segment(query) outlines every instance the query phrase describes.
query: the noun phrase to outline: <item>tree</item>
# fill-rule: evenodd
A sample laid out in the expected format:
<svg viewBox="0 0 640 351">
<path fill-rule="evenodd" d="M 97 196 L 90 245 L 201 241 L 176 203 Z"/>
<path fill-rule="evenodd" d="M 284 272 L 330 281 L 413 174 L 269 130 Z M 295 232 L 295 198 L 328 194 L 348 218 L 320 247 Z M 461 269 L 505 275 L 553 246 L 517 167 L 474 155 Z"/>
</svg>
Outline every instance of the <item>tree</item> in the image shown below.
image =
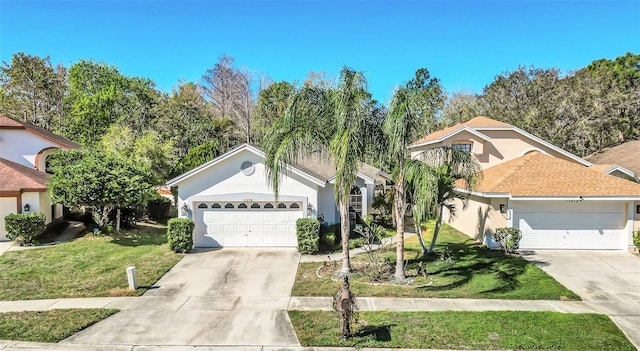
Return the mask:
<svg viewBox="0 0 640 351">
<path fill-rule="evenodd" d="M 371 114 L 371 95 L 367 90 L 366 80 L 361 72 L 344 67 L 341 71 L 337 88 L 327 88 L 311 86 L 302 88 L 293 95 L 283 117 L 278 119 L 267 133 L 263 142 L 266 155 L 265 164 L 275 192 L 279 193 L 279 180 L 287 164 L 294 164 L 303 157 L 330 158 L 335 163 L 336 177 L 334 192 L 340 215 L 343 259 L 341 272 L 346 273 L 351 271 L 348 242 L 350 230 L 348 201 L 351 188 L 355 182 L 359 162 L 363 159 L 368 142 L 369 134 L 360 132 L 367 129 Z"/>
<path fill-rule="evenodd" d="M 455 216 L 458 208 L 460 202 L 465 209 L 468 204 L 468 195 L 457 190 L 457 188 L 474 189 L 482 178 L 482 169 L 476 158 L 471 153 L 449 147 L 439 147 L 426 150 L 417 155 L 416 160 L 423 163 L 409 162 L 407 166 L 407 179 L 414 190 L 414 194 L 418 194 L 417 199 L 417 204 L 420 215 L 425 212 L 432 214 L 437 219 L 432 240 L 427 253 L 432 254 L 434 249 L 441 226 L 445 207 L 451 216 Z"/>
<path fill-rule="evenodd" d="M 4 62 L 0 69 L 0 109 L 4 114 L 17 119 L 23 119 L 32 124 L 51 130 L 59 130 L 62 123 L 63 111 L 63 100 L 66 89 L 66 68 L 60 65 L 53 67 L 48 56 L 44 58 L 19 52 L 12 55 L 11 63 Z"/>
<path fill-rule="evenodd" d="M 448 96 L 440 117 L 440 123 L 442 127 L 450 126 L 459 123 L 465 122 L 475 117 L 484 115 L 485 113 L 476 95 L 460 92 L 456 92 Z"/>
<path fill-rule="evenodd" d="M 271 84 L 271 85 L 259 93 L 257 102 L 254 127 L 255 133 L 255 140 L 259 142 L 266 131 L 276 120 L 284 115 L 287 106 L 288 100 L 295 91 L 295 87 L 289 83 L 284 81 Z"/>
<path fill-rule="evenodd" d="M 151 186 L 147 181 L 148 175 L 116 155 L 93 149 L 80 149 L 68 151 L 60 151 L 51 156 L 51 168 L 53 172 L 48 186 L 53 202 L 73 207 L 84 207 L 90 209 L 94 220 L 101 228 L 108 224 L 110 215 L 114 209 L 142 203 L 152 191 Z M 116 224 L 116 230 L 119 230 L 119 215 Z"/>
<path fill-rule="evenodd" d="M 404 264 L 404 220 L 406 208 L 406 190 L 405 164 L 410 157 L 408 146 L 420 137 L 428 133 L 435 125 L 436 121 L 435 117 L 437 112 L 441 108 L 444 98 L 438 78 L 432 78 L 427 70 L 423 68 L 416 71 L 415 77 L 395 92 L 388 111 L 388 115 L 382 126 L 388 140 L 388 158 L 393 161 L 394 167 L 393 173 L 395 186 L 393 213 L 397 227 L 396 248 L 396 259 L 395 278 L 399 280 L 405 279 Z"/>
<path fill-rule="evenodd" d="M 216 158 L 226 151 L 222 147 L 218 141 L 214 139 L 191 149 L 187 155 L 179 161 L 175 168 L 174 172 L 175 176 L 184 173 Z"/>
</svg>

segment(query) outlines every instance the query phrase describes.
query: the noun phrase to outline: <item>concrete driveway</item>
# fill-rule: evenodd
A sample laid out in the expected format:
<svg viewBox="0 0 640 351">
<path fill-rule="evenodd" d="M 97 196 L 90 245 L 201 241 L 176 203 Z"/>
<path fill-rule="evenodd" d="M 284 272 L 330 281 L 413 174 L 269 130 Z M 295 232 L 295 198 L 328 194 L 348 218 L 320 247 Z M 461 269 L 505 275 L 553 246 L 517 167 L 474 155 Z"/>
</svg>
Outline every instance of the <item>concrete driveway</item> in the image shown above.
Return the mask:
<svg viewBox="0 0 640 351">
<path fill-rule="evenodd" d="M 67 343 L 119 345 L 169 345 L 300 346 L 286 311 L 300 256 L 295 249 L 261 249 L 247 248 L 202 251 L 189 254 L 156 283 L 157 288 L 150 289 L 142 297 L 130 299 L 126 306 L 112 306 L 122 311 L 63 341 Z"/>
<path fill-rule="evenodd" d="M 523 254 L 526 259 L 533 262 L 565 286 L 576 293 L 586 302 L 602 313 L 609 315 L 614 322 L 620 327 L 634 343 L 636 347 L 640 347 L 640 258 L 627 252 L 615 251 L 561 251 L 541 250 Z"/>
</svg>

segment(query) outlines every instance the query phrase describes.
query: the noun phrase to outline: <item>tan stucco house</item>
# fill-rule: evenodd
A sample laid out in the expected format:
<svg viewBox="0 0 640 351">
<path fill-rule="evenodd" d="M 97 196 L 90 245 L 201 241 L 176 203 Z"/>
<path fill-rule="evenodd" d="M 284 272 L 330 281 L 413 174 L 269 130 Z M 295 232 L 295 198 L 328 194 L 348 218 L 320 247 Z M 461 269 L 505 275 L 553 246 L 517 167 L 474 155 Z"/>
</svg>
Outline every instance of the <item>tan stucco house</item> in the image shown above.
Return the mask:
<svg viewBox="0 0 640 351">
<path fill-rule="evenodd" d="M 421 138 L 409 147 L 414 158 L 419 152 L 433 147 L 450 146 L 473 153 L 483 167 L 483 179 L 476 190 L 469 192 L 469 206 L 464 210 L 460 209 L 455 217 L 447 217 L 451 225 L 462 232 L 491 246 L 495 245 L 490 235 L 499 227 L 518 227 L 522 232 L 521 249 L 570 249 L 625 250 L 633 246 L 632 237 L 633 230 L 640 227 L 640 184 L 630 181 L 636 174 L 623 167 L 615 165 L 595 165 L 588 161 L 559 148 L 533 135 L 511 125 L 484 117 L 477 117 L 472 120 L 449 127 Z"/>
<path fill-rule="evenodd" d="M 80 147 L 79 145 L 39 127 L 38 127 L 0 115 L 0 240 L 6 240 L 4 221 L 5 216 L 12 213 L 41 212 L 45 214 L 47 223 L 63 215 L 62 205 L 53 205 L 47 188 L 49 176 L 46 172 L 46 158 L 58 149 L 66 150 Z"/>
</svg>

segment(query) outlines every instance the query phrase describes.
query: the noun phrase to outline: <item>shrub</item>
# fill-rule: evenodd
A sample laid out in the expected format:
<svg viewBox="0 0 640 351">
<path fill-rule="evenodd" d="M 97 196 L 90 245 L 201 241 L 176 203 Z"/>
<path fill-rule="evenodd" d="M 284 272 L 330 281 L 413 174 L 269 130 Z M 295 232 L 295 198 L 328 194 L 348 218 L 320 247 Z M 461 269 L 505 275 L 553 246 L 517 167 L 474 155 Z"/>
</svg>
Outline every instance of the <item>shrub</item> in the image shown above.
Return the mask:
<svg viewBox="0 0 640 351">
<path fill-rule="evenodd" d="M 512 253 L 516 251 L 519 247 L 519 243 L 522 236 L 521 231 L 517 228 L 509 227 L 507 228 L 498 228 L 495 233 L 492 234 L 494 240 L 499 244 L 501 249 L 506 253 Z"/>
<path fill-rule="evenodd" d="M 319 235 L 319 222 L 317 219 L 307 218 L 301 218 L 296 221 L 296 231 L 298 243 L 298 251 L 303 254 L 310 254 L 314 253 L 318 251 Z"/>
<path fill-rule="evenodd" d="M 639 228 L 635 234 L 634 232 L 633 239 L 633 243 L 640 252 L 640 230 Z"/>
<path fill-rule="evenodd" d="M 367 239 L 363 237 L 359 237 L 359 238 L 350 239 L 349 242 L 349 249 L 351 250 L 357 248 L 366 246 L 368 243 L 367 244 Z"/>
<path fill-rule="evenodd" d="M 44 231 L 46 218 L 44 213 L 31 213 L 27 214 L 10 214 L 5 217 L 5 224 L 6 236 L 11 240 L 15 240 L 20 245 L 31 244 L 36 236 L 40 235 Z"/>
<path fill-rule="evenodd" d="M 330 247 L 335 247 L 336 243 L 336 240 L 335 235 L 333 232 L 329 232 L 322 235 L 322 243 L 327 247 L 332 248 Z"/>
<path fill-rule="evenodd" d="M 173 218 L 168 221 L 168 227 L 167 231 L 168 243 L 171 250 L 177 253 L 186 253 L 190 251 L 193 245 L 193 237 L 194 223 L 191 219 Z"/>
</svg>

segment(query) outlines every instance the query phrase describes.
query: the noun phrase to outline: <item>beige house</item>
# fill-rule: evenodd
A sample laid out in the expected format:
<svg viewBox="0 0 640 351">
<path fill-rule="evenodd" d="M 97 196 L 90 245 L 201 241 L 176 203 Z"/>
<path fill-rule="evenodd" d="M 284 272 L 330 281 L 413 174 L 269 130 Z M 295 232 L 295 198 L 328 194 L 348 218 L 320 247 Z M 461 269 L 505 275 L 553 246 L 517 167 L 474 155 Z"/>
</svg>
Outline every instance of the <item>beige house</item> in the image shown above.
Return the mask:
<svg viewBox="0 0 640 351">
<path fill-rule="evenodd" d="M 468 208 L 459 211 L 455 217 L 446 216 L 450 225 L 472 237 L 494 247 L 491 235 L 499 227 L 518 227 L 524 234 L 519 246 L 523 249 L 600 249 L 620 250 L 632 247 L 632 231 L 640 226 L 640 184 L 627 179 L 635 179 L 635 174 L 621 166 L 613 165 L 595 165 L 518 128 L 505 123 L 482 117 L 478 117 L 469 121 L 435 132 L 420 139 L 410 146 L 412 158 L 425 149 L 442 146 L 454 147 L 473 153 L 483 167 L 483 178 L 478 188 L 469 193 L 470 199 Z"/>
<path fill-rule="evenodd" d="M 41 212 L 45 214 L 47 223 L 63 215 L 63 209 L 61 205 L 56 205 L 52 203 L 47 187 L 49 176 L 46 172 L 46 158 L 58 149 L 69 150 L 80 146 L 62 137 L 41 128 L 0 115 L 0 241 L 6 240 L 4 220 L 5 216 L 12 213 Z"/>
</svg>

